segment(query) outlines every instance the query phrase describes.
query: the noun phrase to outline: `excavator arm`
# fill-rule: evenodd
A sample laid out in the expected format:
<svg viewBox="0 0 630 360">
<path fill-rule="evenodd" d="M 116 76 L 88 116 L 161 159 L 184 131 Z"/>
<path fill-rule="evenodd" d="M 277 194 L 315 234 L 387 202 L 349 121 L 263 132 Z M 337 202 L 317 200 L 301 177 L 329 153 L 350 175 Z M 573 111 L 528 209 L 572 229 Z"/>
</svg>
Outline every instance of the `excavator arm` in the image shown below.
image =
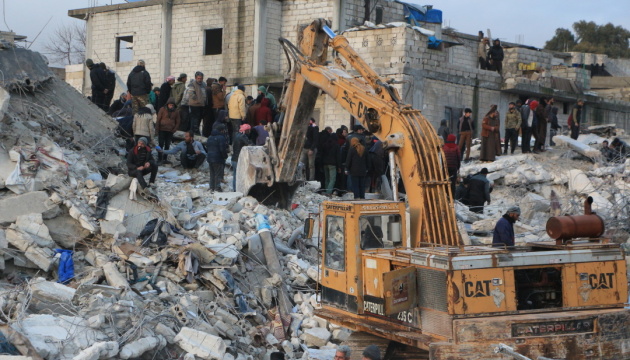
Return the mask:
<svg viewBox="0 0 630 360">
<path fill-rule="evenodd" d="M 306 55 L 286 40 L 281 41 L 294 61 L 289 88 L 285 120 L 275 162 L 276 179 L 286 180 L 285 175 L 296 173 L 298 157 L 301 147 L 287 146 L 291 143 L 304 145 L 304 133 L 315 101 L 312 89 L 319 89 L 336 101 L 372 133 L 383 141 L 385 148 L 392 154 L 405 186 L 410 215 L 411 246 L 416 247 L 427 243 L 456 246 L 461 245 L 461 239 L 457 228 L 453 203 L 444 156 L 439 139 L 433 127 L 421 113 L 402 103 L 395 88 L 381 79 L 349 45 L 345 37 L 333 33 L 324 21 L 319 20 L 310 25 L 311 33 L 306 33 L 301 41 L 302 49 L 318 48 L 314 44 L 328 42 L 321 39 L 321 31 L 332 39 L 331 45 L 334 50 L 346 59 L 348 64 L 359 73 L 360 77 L 353 76 L 337 65 L 323 65 L 323 58 L 313 58 L 313 53 Z M 305 40 L 308 34 L 312 40 Z"/>
</svg>

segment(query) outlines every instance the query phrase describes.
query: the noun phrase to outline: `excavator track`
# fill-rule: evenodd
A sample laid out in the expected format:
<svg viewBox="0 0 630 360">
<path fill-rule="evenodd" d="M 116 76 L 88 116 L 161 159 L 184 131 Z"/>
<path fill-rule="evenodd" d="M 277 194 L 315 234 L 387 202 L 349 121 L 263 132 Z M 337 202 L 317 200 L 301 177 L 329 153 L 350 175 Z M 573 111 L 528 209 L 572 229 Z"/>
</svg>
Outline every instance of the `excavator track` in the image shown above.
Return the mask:
<svg viewBox="0 0 630 360">
<path fill-rule="evenodd" d="M 362 357 L 362 353 L 365 348 L 370 345 L 375 345 L 380 348 L 382 357 L 383 360 L 429 360 L 429 352 L 421 349 L 412 347 L 367 333 L 361 332 L 353 332 L 343 345 L 348 345 L 352 351 L 351 360 L 360 360 Z"/>
</svg>

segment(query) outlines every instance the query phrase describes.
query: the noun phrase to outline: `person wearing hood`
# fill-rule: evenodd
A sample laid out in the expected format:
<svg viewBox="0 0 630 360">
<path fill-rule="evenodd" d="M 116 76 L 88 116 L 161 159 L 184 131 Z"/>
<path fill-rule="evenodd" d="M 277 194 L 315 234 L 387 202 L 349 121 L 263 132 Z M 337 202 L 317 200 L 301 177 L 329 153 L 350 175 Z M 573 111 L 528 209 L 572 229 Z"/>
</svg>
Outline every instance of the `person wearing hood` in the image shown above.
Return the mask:
<svg viewBox="0 0 630 360">
<path fill-rule="evenodd" d="M 506 212 L 498 221 L 495 226 L 493 233 L 492 247 L 501 247 L 506 246 L 511 247 L 515 245 L 515 241 L 514 224 L 519 218 L 521 213 L 519 206 L 511 206 Z"/>
<path fill-rule="evenodd" d="M 230 122 L 232 125 L 233 132 L 239 129 L 246 117 L 247 113 L 245 98 L 245 85 L 238 85 L 236 90 L 232 93 L 228 101 L 228 117 Z"/>
<path fill-rule="evenodd" d="M 153 121 L 153 117 L 151 109 L 145 106 L 140 108 L 134 116 L 133 121 L 133 133 L 135 137 L 136 141 L 138 141 L 140 137 L 144 137 L 148 139 L 147 146 L 155 137 L 155 127 Z"/>
<path fill-rule="evenodd" d="M 106 77 L 106 73 L 99 64 L 95 64 L 92 59 L 87 59 L 85 62 L 86 66 L 89 70 L 90 78 L 92 84 L 91 87 L 92 92 L 91 101 L 100 108 L 104 110 L 104 104 L 106 96 L 109 90 L 108 87 L 108 82 Z"/>
<path fill-rule="evenodd" d="M 156 107 L 157 109 L 157 104 L 160 93 L 160 88 L 155 86 L 149 94 L 149 103 L 153 105 L 155 109 Z"/>
<path fill-rule="evenodd" d="M 179 77 L 176 80 L 176 81 L 172 87 L 171 92 L 171 97 L 173 97 L 174 98 L 176 107 L 179 108 L 186 88 L 187 76 L 188 75 L 184 73 L 180 73 Z"/>
<path fill-rule="evenodd" d="M 269 99 L 270 103 L 270 108 L 273 109 L 271 110 L 276 109 L 277 105 L 276 100 L 274 96 L 271 92 L 269 92 L 265 86 L 259 86 L 258 91 L 258 93 L 263 95 L 266 97 L 265 98 Z"/>
<path fill-rule="evenodd" d="M 188 106 L 189 112 L 189 120 L 190 124 L 188 130 L 193 132 L 194 134 L 199 135 L 200 133 L 200 126 L 203 114 L 203 110 L 206 104 L 207 99 L 206 92 L 206 85 L 203 80 L 204 76 L 203 72 L 197 71 L 195 74 L 195 78 L 190 81 L 183 96 L 182 105 Z"/>
<path fill-rule="evenodd" d="M 128 92 L 133 96 L 132 103 L 133 113 L 136 114 L 142 107 L 146 106 L 149 102 L 148 96 L 152 88 L 151 75 L 146 71 L 144 60 L 138 60 L 136 68 L 135 66 L 128 76 L 127 83 Z"/>
<path fill-rule="evenodd" d="M 368 168 L 368 158 L 366 148 L 357 136 L 350 139 L 349 145 L 350 147 L 346 158 L 345 167 L 345 173 L 351 177 L 351 185 L 355 200 L 356 199 L 365 199 L 365 194 L 366 180 Z"/>
<path fill-rule="evenodd" d="M 447 125 L 447 121 L 448 120 L 444 119 L 442 120 L 441 121 L 440 126 L 437 131 L 438 135 L 442 137 L 444 142 L 448 141 L 447 140 L 447 138 L 450 133 L 450 131 Z"/>
<path fill-rule="evenodd" d="M 456 138 L 455 134 L 449 134 L 446 142 L 443 147 L 443 150 L 447 166 L 450 182 L 451 180 L 451 186 L 452 194 L 455 194 L 455 188 L 457 180 L 457 176 L 459 169 L 461 165 L 461 153 L 459 149 L 458 145 L 455 144 Z"/>
<path fill-rule="evenodd" d="M 263 120 L 265 120 L 270 125 L 273 121 L 272 111 L 270 107 L 271 105 L 269 98 L 262 98 L 260 106 L 256 111 L 255 118 L 255 125 L 260 125 Z"/>
<path fill-rule="evenodd" d="M 247 113 L 245 123 L 246 123 L 253 127 L 257 125 L 256 118 L 256 114 L 257 110 L 261 107 L 262 100 L 266 98 L 261 94 L 255 99 L 253 104 L 247 109 Z"/>
<path fill-rule="evenodd" d="M 482 122 L 480 158 L 481 161 L 495 161 L 496 155 L 501 153 L 500 135 L 500 120 L 496 105 L 492 105 L 490 111 L 487 113 Z"/>
<path fill-rule="evenodd" d="M 176 146 L 168 150 L 157 150 L 164 155 L 177 154 L 175 153 L 181 152 L 180 159 L 181 164 L 184 169 L 188 169 L 199 168 L 206 158 L 207 154 L 201 142 L 194 140 L 194 133 L 191 131 L 187 131 L 184 136 L 184 141 L 179 142 Z"/>
<path fill-rule="evenodd" d="M 239 127 L 239 132 L 234 135 L 233 139 L 233 143 L 231 163 L 233 170 L 233 191 L 237 191 L 235 186 L 236 182 L 236 176 L 238 161 L 239 156 L 241 151 L 244 146 L 248 146 L 252 145 L 252 144 L 249 138 L 249 134 L 251 130 L 251 126 L 248 124 L 244 124 Z"/>
<path fill-rule="evenodd" d="M 142 189 L 146 188 L 147 184 L 144 176 L 149 173 L 151 174 L 150 179 L 150 185 L 154 184 L 157 176 L 158 168 L 152 155 L 151 149 L 148 145 L 148 139 L 144 137 L 139 137 L 136 142 L 136 145 L 128 152 L 127 159 L 128 174 L 132 177 L 136 178 Z"/>
<path fill-rule="evenodd" d="M 212 191 L 221 192 L 221 184 L 224 173 L 225 162 L 228 156 L 228 144 L 225 135 L 227 128 L 224 124 L 220 123 L 213 127 L 211 135 L 207 140 L 207 160 L 210 170 L 209 190 Z"/>
<path fill-rule="evenodd" d="M 159 95 L 157 103 L 156 110 L 159 114 L 161 108 L 165 106 L 171 97 L 172 87 L 175 82 L 175 76 L 168 76 L 165 81 L 160 88 Z M 173 103 L 175 106 L 175 101 L 173 98 Z"/>
<path fill-rule="evenodd" d="M 493 41 L 493 45 L 490 49 L 488 53 L 488 60 L 489 64 L 491 64 L 493 69 L 497 71 L 501 76 L 502 72 L 502 62 L 504 58 L 504 52 L 500 40 L 496 39 Z"/>
<path fill-rule="evenodd" d="M 166 106 L 162 107 L 158 113 L 156 125 L 156 130 L 158 134 L 158 142 L 160 147 L 165 150 L 169 150 L 172 142 L 173 134 L 179 129 L 180 119 L 180 115 L 175 106 L 175 100 L 171 98 L 167 100 Z M 161 152 L 158 156 L 158 162 L 165 160 L 165 156 Z"/>
</svg>

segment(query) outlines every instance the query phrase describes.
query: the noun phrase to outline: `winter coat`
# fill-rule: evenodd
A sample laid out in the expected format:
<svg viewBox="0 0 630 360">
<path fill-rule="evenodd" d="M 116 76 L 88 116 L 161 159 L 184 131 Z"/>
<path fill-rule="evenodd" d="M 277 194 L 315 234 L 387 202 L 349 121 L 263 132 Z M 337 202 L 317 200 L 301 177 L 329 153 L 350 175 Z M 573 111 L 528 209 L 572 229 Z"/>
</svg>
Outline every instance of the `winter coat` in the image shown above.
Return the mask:
<svg viewBox="0 0 630 360">
<path fill-rule="evenodd" d="M 360 156 L 355 147 L 350 147 L 346 160 L 346 169 L 351 176 L 366 176 L 368 171 L 368 149 L 364 149 L 363 156 Z"/>
<path fill-rule="evenodd" d="M 206 95 L 206 88 L 205 83 L 202 82 L 201 84 L 197 82 L 194 79 L 189 82 L 186 89 L 182 100 L 182 104 L 194 107 L 202 107 L 206 105 L 207 98 Z"/>
<path fill-rule="evenodd" d="M 228 143 L 225 136 L 218 130 L 213 130 L 211 135 L 212 136 L 208 137 L 206 148 L 207 146 L 207 163 L 224 163 L 228 156 Z"/>
<path fill-rule="evenodd" d="M 516 129 L 520 128 L 522 120 L 521 115 L 518 109 L 515 108 L 513 111 L 508 111 L 506 114 L 505 121 L 505 125 L 506 129 Z"/>
<path fill-rule="evenodd" d="M 246 123 L 253 127 L 257 126 L 256 119 L 256 114 L 257 110 L 261 107 L 261 103 L 254 103 L 247 109 L 247 113 L 246 117 L 245 122 Z"/>
<path fill-rule="evenodd" d="M 490 184 L 488 179 L 484 175 L 480 174 L 476 174 L 470 178 L 468 184 L 469 188 L 468 193 L 468 197 L 470 204 L 482 204 L 485 202 L 490 202 Z"/>
<path fill-rule="evenodd" d="M 492 134 L 495 134 L 499 132 L 499 123 L 498 119 L 494 119 L 487 116 L 483 119 L 482 123 L 482 127 L 481 136 L 484 137 L 488 137 Z"/>
<path fill-rule="evenodd" d="M 144 66 L 136 66 L 131 72 L 128 77 L 127 81 L 127 85 L 128 89 L 132 96 L 139 96 L 146 95 L 150 93 L 152 88 L 152 84 L 150 74 L 146 71 Z"/>
<path fill-rule="evenodd" d="M 221 109 L 225 108 L 225 100 L 226 94 L 224 90 L 223 89 L 222 85 L 217 82 L 214 82 L 211 86 L 213 108 L 216 109 Z"/>
<path fill-rule="evenodd" d="M 236 162 L 238 161 L 238 158 L 240 154 L 242 147 L 251 145 L 251 141 L 249 139 L 246 134 L 240 132 L 236 134 L 235 135 L 233 139 L 233 152 L 232 156 L 231 161 Z"/>
<path fill-rule="evenodd" d="M 335 138 L 331 135 L 327 141 L 325 141 L 322 147 L 321 155 L 322 165 L 334 165 L 339 168 L 341 166 L 340 161 L 340 147 L 337 142 Z"/>
<path fill-rule="evenodd" d="M 259 108 L 256 110 L 255 117 L 255 124 L 258 125 L 260 124 L 262 120 L 266 120 L 269 125 L 273 122 L 272 111 L 270 107 L 270 100 L 267 98 L 263 98 Z"/>
<path fill-rule="evenodd" d="M 101 68 L 100 64 L 94 64 L 90 70 L 90 79 L 92 83 L 91 88 L 93 92 L 95 91 L 102 94 L 104 90 L 109 88 L 107 79 L 106 75 L 106 71 Z"/>
<path fill-rule="evenodd" d="M 160 94 L 157 103 L 156 111 L 158 111 L 159 112 L 162 107 L 166 106 L 166 105 L 168 101 L 171 96 L 171 92 L 172 90 L 171 85 L 167 82 L 165 82 L 161 85 L 160 90 Z"/>
<path fill-rule="evenodd" d="M 148 108 L 141 108 L 137 114 L 135 114 L 133 122 L 133 134 L 136 136 L 144 136 L 152 138 L 150 139 L 155 139 L 155 133 L 153 121 L 153 116 Z"/>
<path fill-rule="evenodd" d="M 533 123 L 533 118 L 531 124 L 529 121 L 529 116 L 531 112 L 531 110 L 529 106 L 529 104 L 524 104 L 520 110 L 521 114 L 522 128 L 527 128 L 531 127 Z"/>
<path fill-rule="evenodd" d="M 499 219 L 494 228 L 492 245 L 495 247 L 510 246 L 514 246 L 515 242 L 514 225 L 515 220 L 505 214 Z"/>
<path fill-rule="evenodd" d="M 475 128 L 475 124 L 472 119 L 472 117 L 465 118 L 467 117 L 463 116 L 459 118 L 459 121 L 458 130 L 460 134 L 462 131 L 469 131 L 474 132 Z M 464 130 L 464 128 L 463 126 L 465 122 L 467 123 L 470 129 L 468 130 Z"/>
<path fill-rule="evenodd" d="M 183 82 L 176 82 L 173 86 L 171 92 L 171 97 L 175 98 L 175 103 L 178 108 L 181 104 L 181 103 L 186 86 Z"/>
<path fill-rule="evenodd" d="M 316 150 L 317 148 L 319 136 L 319 130 L 318 126 L 309 124 L 309 125 L 306 132 L 306 140 L 303 149 Z"/>
<path fill-rule="evenodd" d="M 492 61 L 502 62 L 504 58 L 504 53 L 503 49 L 501 45 L 493 45 L 490 49 L 488 53 L 488 60 L 494 60 Z"/>
<path fill-rule="evenodd" d="M 167 105 L 163 106 L 158 113 L 156 127 L 156 131 L 166 131 L 174 133 L 179 129 L 180 121 L 180 112 L 176 109 L 170 112 Z M 169 104 L 172 103 L 174 104 L 174 101 L 169 101 Z"/>
<path fill-rule="evenodd" d="M 447 164 L 447 168 L 452 169 L 459 169 L 461 164 L 461 154 L 458 145 L 452 142 L 448 142 L 443 146 L 443 150 L 445 155 L 445 159 Z"/>
<path fill-rule="evenodd" d="M 247 111 L 246 110 L 246 104 L 244 92 L 239 89 L 234 91 L 229 100 L 228 107 L 228 117 L 231 119 L 245 119 Z"/>
<path fill-rule="evenodd" d="M 447 121 L 446 120 L 442 120 L 440 126 L 437 131 L 438 135 L 442 137 L 444 142 L 448 141 L 447 140 L 448 135 L 450 134 L 450 130 L 447 125 Z"/>
<path fill-rule="evenodd" d="M 172 147 L 168 150 L 163 150 L 163 154 L 169 155 L 171 154 L 175 154 L 179 152 L 183 152 L 186 153 L 188 148 L 188 143 L 184 142 L 186 141 L 180 141 L 176 146 Z M 193 140 L 192 145 L 194 152 L 199 151 L 201 154 L 206 155 L 206 151 L 201 142 L 197 141 L 198 140 Z"/>
<path fill-rule="evenodd" d="M 150 167 L 157 166 L 151 152 L 151 147 L 147 146 L 139 151 L 138 146 L 134 146 L 132 150 L 128 152 L 127 159 L 127 166 L 129 170 L 134 170 L 143 165 L 147 162 L 152 166 Z"/>
<path fill-rule="evenodd" d="M 264 145 L 266 141 L 266 140 L 269 136 L 269 132 L 264 128 L 266 127 L 262 125 L 258 125 L 253 128 L 255 130 L 256 134 L 255 145 Z"/>
</svg>

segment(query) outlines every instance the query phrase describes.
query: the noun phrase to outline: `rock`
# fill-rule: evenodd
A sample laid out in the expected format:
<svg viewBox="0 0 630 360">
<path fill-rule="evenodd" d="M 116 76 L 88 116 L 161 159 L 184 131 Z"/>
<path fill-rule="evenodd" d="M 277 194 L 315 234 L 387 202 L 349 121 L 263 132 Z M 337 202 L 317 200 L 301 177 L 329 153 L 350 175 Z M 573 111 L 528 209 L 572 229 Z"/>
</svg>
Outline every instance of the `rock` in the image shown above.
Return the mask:
<svg viewBox="0 0 630 360">
<path fill-rule="evenodd" d="M 304 360 L 328 360 L 333 359 L 336 353 L 336 349 L 306 349 L 301 359 Z"/>
<path fill-rule="evenodd" d="M 36 278 L 30 284 L 33 296 L 39 300 L 41 300 L 53 303 L 63 303 L 70 304 L 74 296 L 76 291 L 75 289 L 65 285 L 45 280 L 44 278 Z"/>
<path fill-rule="evenodd" d="M 59 207 L 48 202 L 47 201 L 49 197 L 45 191 L 37 191 L 9 197 L 0 200 L 0 224 L 5 225 L 15 222 L 20 215 L 25 215 L 35 213 L 41 214 Z"/>
<path fill-rule="evenodd" d="M 126 344 L 121 350 L 119 356 L 122 359 L 138 358 L 139 357 L 148 351 L 162 348 L 166 345 L 166 341 L 163 337 L 158 335 L 159 336 L 151 336 L 140 339 Z"/>
<path fill-rule="evenodd" d="M 538 214 L 548 219 L 551 205 L 551 202 L 543 197 L 534 193 L 527 193 L 524 199 L 520 202 L 521 214 L 520 221 L 526 222 L 530 222 L 533 217 Z"/>
<path fill-rule="evenodd" d="M 595 188 L 593 186 L 591 181 L 588 177 L 583 171 L 577 169 L 569 170 L 567 175 L 569 183 L 569 190 L 584 195 L 595 192 Z"/>
<path fill-rule="evenodd" d="M 73 248 L 77 241 L 84 239 L 91 234 L 90 232 L 82 227 L 79 222 L 67 214 L 63 214 L 51 219 L 43 220 L 48 229 L 51 237 L 56 243 L 65 248 Z"/>
<path fill-rule="evenodd" d="M 126 288 L 130 285 L 127 281 L 119 271 L 115 263 L 109 262 L 102 266 L 104 274 L 106 278 L 109 285 L 114 287 L 121 288 Z"/>
<path fill-rule="evenodd" d="M 308 329 L 304 332 L 304 341 L 307 346 L 314 346 L 321 347 L 326 345 L 328 341 L 331 337 L 331 333 L 324 328 L 314 328 Z"/>
<path fill-rule="evenodd" d="M 115 357 L 119 351 L 119 347 L 118 342 L 114 341 L 110 341 L 108 342 L 98 342 L 87 348 L 82 351 L 73 358 L 73 360 L 92 360 L 107 359 Z"/>
<path fill-rule="evenodd" d="M 223 340 L 219 337 L 187 327 L 183 327 L 175 338 L 175 342 L 185 351 L 194 355 L 202 359 L 218 360 L 222 360 L 226 352 L 226 345 Z"/>
<path fill-rule="evenodd" d="M 118 220 L 114 220 L 110 221 L 105 220 L 100 222 L 100 226 L 101 232 L 102 234 L 106 234 L 113 235 L 117 233 L 122 234 L 126 233 L 126 228 L 122 223 L 122 222 Z"/>
</svg>

